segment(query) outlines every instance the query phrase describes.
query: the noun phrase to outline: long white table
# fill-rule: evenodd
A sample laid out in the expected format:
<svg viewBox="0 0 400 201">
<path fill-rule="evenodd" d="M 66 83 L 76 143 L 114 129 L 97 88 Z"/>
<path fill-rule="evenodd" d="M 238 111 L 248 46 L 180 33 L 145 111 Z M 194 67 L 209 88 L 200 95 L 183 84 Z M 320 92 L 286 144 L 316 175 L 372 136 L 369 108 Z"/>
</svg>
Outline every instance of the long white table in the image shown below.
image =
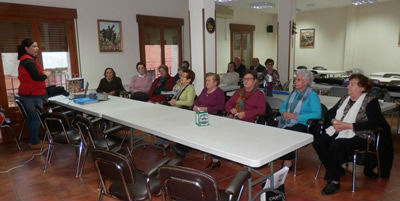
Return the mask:
<svg viewBox="0 0 400 201">
<path fill-rule="evenodd" d="M 273 173 L 273 161 L 286 154 L 313 142 L 313 135 L 266 126 L 210 115 L 209 118 L 210 125 L 205 127 L 199 127 L 194 123 L 195 112 L 172 107 L 132 100 L 112 96 L 108 101 L 83 105 L 76 104 L 62 96 L 58 96 L 49 99 L 49 100 L 72 109 L 98 116 L 120 124 L 141 130 L 178 143 L 242 164 L 250 169 L 260 167 L 270 162 L 271 173 Z M 249 200 L 251 200 L 251 190 L 253 186 L 263 181 L 267 177 L 263 177 L 255 181 L 249 180 Z"/>
<path fill-rule="evenodd" d="M 400 76 L 400 72 L 373 72 L 375 73 L 371 73 L 370 76 L 375 77 L 382 77 L 386 74 L 396 74 Z"/>
</svg>

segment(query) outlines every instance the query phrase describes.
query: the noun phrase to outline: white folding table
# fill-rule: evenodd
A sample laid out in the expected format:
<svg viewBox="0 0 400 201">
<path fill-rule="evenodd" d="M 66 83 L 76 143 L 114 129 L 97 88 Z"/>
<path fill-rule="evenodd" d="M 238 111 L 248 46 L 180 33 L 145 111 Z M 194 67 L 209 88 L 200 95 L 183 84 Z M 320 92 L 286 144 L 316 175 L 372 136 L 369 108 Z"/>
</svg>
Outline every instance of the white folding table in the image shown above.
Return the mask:
<svg viewBox="0 0 400 201">
<path fill-rule="evenodd" d="M 137 101 L 116 97 L 110 97 L 109 101 L 84 105 L 80 105 L 73 103 L 63 101 L 61 97 L 55 97 L 50 100 L 67 107 L 92 114 L 96 113 L 101 117 L 129 127 L 138 129 L 181 144 L 239 163 L 245 166 L 250 170 L 263 176 L 255 181 L 249 180 L 248 191 L 249 200 L 255 200 L 258 194 L 252 199 L 252 187 L 263 181 L 268 177 L 270 178 L 272 187 L 273 181 L 273 161 L 284 155 L 313 142 L 313 136 L 308 134 L 267 126 L 211 115 L 209 115 L 209 119 L 210 125 L 205 127 L 198 127 L 195 123 L 195 112 L 168 106 Z M 252 168 L 258 168 L 269 163 L 270 165 L 270 175 L 263 175 Z"/>
</svg>

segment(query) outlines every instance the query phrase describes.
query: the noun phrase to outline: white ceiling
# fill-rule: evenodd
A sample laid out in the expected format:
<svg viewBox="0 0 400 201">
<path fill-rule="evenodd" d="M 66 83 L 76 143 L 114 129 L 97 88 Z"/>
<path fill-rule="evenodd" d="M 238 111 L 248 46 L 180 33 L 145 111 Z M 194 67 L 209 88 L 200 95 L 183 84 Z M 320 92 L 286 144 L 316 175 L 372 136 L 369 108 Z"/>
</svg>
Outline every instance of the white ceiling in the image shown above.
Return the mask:
<svg viewBox="0 0 400 201">
<path fill-rule="evenodd" d="M 276 13 L 278 12 L 279 0 L 233 0 L 230 2 L 222 3 L 216 2 L 216 5 L 219 6 L 229 7 L 248 10 L 257 11 L 268 13 Z M 307 11 L 328 8 L 341 7 L 350 6 L 354 6 L 351 4 L 352 0 L 297 0 L 296 3 L 296 9 L 301 12 L 302 11 Z M 275 4 L 275 8 L 255 9 L 251 9 L 250 6 L 252 3 L 256 3 L 259 2 L 267 2 Z M 381 2 L 390 1 L 394 1 L 392 0 L 377 0 L 377 3 Z"/>
</svg>

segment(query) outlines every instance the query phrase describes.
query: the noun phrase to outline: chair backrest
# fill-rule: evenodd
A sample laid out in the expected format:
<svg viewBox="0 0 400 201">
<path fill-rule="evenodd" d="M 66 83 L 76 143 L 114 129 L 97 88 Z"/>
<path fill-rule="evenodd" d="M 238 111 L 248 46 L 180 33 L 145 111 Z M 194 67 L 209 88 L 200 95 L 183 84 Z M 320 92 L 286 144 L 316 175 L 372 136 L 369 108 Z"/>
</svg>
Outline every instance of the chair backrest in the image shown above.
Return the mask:
<svg viewBox="0 0 400 201">
<path fill-rule="evenodd" d="M 93 125 L 90 120 L 80 115 L 77 115 L 75 118 L 75 124 L 77 127 L 78 128 L 81 139 L 85 145 L 86 146 L 90 145 L 91 146 L 96 149 L 96 146 L 94 142 L 94 136 L 93 136 L 95 133 L 93 126 Z M 107 143 L 106 144 L 107 146 Z"/>
<path fill-rule="evenodd" d="M 330 88 L 330 96 L 342 97 L 347 95 L 347 89 L 346 87 L 334 86 Z"/>
<path fill-rule="evenodd" d="M 296 70 L 297 69 L 307 69 L 307 67 L 305 66 L 297 66 Z"/>
<path fill-rule="evenodd" d="M 5 111 L 0 104 L 0 126 L 2 126 L 6 118 L 5 115 Z"/>
<path fill-rule="evenodd" d="M 53 139 L 53 135 L 57 135 L 61 133 L 64 134 L 68 143 L 71 144 L 71 140 L 69 138 L 66 132 L 72 130 L 72 127 L 66 115 L 58 112 L 53 112 L 51 113 L 47 113 L 43 114 L 43 120 L 46 130 L 47 131 L 49 135 L 49 139 Z"/>
<path fill-rule="evenodd" d="M 289 91 L 289 86 L 292 79 L 288 79 L 282 86 L 282 90 L 285 91 Z"/>
<path fill-rule="evenodd" d="M 15 96 L 15 101 L 22 116 L 22 118 L 26 120 L 27 118 L 27 111 L 24 103 L 20 98 L 16 97 Z"/>
<path fill-rule="evenodd" d="M 392 86 L 400 86 L 400 80 L 393 80 L 389 82 L 389 85 Z"/>
<path fill-rule="evenodd" d="M 387 73 L 383 74 L 384 79 L 385 78 L 389 78 L 397 76 L 400 76 L 400 74 L 392 73 Z"/>
<path fill-rule="evenodd" d="M 316 70 L 327 70 L 327 69 L 321 66 L 315 66 L 311 69 Z"/>
<path fill-rule="evenodd" d="M 219 197 L 218 186 L 216 180 L 211 176 L 201 171 L 190 168 L 179 166 L 171 166 L 168 165 L 160 167 L 159 171 L 163 192 L 165 194 L 166 200 L 178 200 L 195 201 L 199 201 L 220 200 Z"/>
<path fill-rule="evenodd" d="M 113 182 L 111 183 L 118 182 L 124 187 L 125 197 L 121 197 L 121 195 L 113 195 L 120 199 L 125 200 L 134 200 L 130 196 L 129 190 L 128 190 L 127 186 L 134 183 L 135 181 L 134 167 L 131 160 L 122 154 L 109 151 L 105 150 L 96 149 L 92 152 L 96 170 L 97 170 L 102 186 L 103 190 L 106 194 L 110 194 L 106 185 L 105 180 L 110 180 Z"/>
</svg>

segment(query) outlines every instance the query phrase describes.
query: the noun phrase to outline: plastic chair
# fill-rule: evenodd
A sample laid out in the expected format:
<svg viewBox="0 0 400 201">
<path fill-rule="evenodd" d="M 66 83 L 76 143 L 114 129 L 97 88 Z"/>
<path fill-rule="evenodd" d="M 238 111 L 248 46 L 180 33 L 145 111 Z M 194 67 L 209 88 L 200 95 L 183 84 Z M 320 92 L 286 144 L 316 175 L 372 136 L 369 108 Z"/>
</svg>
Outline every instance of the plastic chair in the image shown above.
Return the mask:
<svg viewBox="0 0 400 201">
<path fill-rule="evenodd" d="M 66 115 L 58 112 L 51 113 L 45 113 L 43 116 L 43 120 L 46 130 L 47 137 L 49 141 L 49 144 L 46 157 L 43 171 L 46 171 L 48 163 L 49 163 L 51 158 L 54 151 L 55 145 L 62 144 L 66 144 L 70 145 L 78 150 L 78 160 L 76 170 L 76 177 L 80 176 L 79 175 L 79 170 L 82 153 L 83 146 L 79 134 L 77 130 L 73 129 Z"/>
<path fill-rule="evenodd" d="M 244 188 L 244 184 L 251 175 L 247 170 L 243 170 L 239 171 L 229 185 L 225 190 L 219 189 L 217 181 L 211 176 L 204 172 L 194 169 L 186 167 L 174 166 L 167 165 L 160 167 L 159 171 L 162 185 L 162 189 L 164 200 L 168 201 L 175 200 L 198 201 L 208 201 L 212 200 L 217 201 L 240 200 L 241 195 Z"/>
<path fill-rule="evenodd" d="M 99 198 L 99 200 L 102 200 L 103 195 L 115 197 L 122 200 L 127 200 L 131 201 L 136 200 L 144 200 L 148 199 L 151 200 L 153 194 L 159 194 L 161 187 L 158 175 L 158 170 L 161 166 L 169 163 L 172 165 L 178 165 L 182 162 L 177 159 L 164 158 L 159 161 L 153 166 L 145 171 L 138 170 L 136 167 L 132 156 L 128 154 L 118 153 L 110 151 L 98 149 L 93 150 L 93 157 L 96 170 L 100 179 L 101 188 Z M 125 152 L 130 153 L 129 149 Z M 112 182 L 109 185 L 108 182 Z"/>
<path fill-rule="evenodd" d="M 355 192 L 356 174 L 356 167 L 358 160 L 361 156 L 363 154 L 372 154 L 376 155 L 377 161 L 378 176 L 381 177 L 380 164 L 379 148 L 379 144 L 380 136 L 383 131 L 383 129 L 382 128 L 378 128 L 375 133 L 376 133 L 376 137 L 374 141 L 374 137 L 373 139 L 371 135 L 368 135 L 366 149 L 361 149 L 355 150 L 353 154 L 352 155 L 353 168 L 352 169 L 352 192 Z M 315 180 L 318 178 L 320 170 L 322 166 L 322 162 L 320 162 L 316 174 L 314 178 Z"/>
<path fill-rule="evenodd" d="M 8 118 L 5 115 L 5 111 L 0 105 L 0 136 L 2 136 L 2 129 L 4 128 L 8 128 L 16 143 L 18 149 L 21 151 L 21 146 L 20 148 L 19 142 L 15 134 L 14 130 L 11 125 L 12 125 L 12 121 Z"/>
<path fill-rule="evenodd" d="M 15 97 L 15 101 L 21 114 L 22 119 L 21 128 L 19 134 L 18 140 L 20 140 L 24 129 L 25 129 L 27 120 L 28 118 L 27 111 L 25 105 L 21 99 L 18 98 L 20 97 Z"/>
</svg>

